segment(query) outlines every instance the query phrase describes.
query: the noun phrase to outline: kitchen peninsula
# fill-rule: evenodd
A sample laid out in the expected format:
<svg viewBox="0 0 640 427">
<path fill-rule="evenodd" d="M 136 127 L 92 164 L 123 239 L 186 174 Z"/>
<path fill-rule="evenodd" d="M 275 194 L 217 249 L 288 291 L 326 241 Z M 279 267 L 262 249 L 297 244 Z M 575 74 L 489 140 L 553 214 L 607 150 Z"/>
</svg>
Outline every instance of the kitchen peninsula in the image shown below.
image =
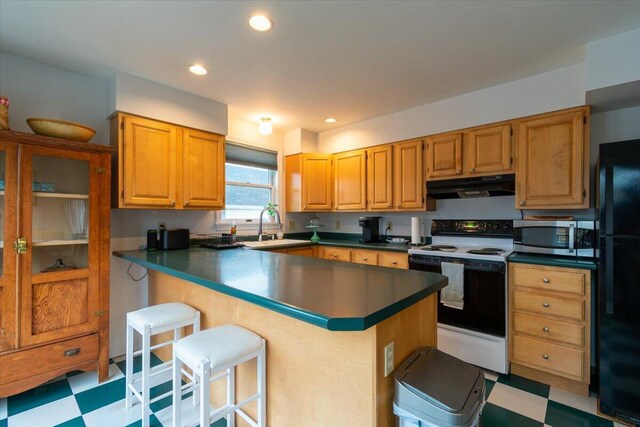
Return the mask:
<svg viewBox="0 0 640 427">
<path fill-rule="evenodd" d="M 384 350 L 389 343 L 394 342 L 394 367 L 420 346 L 436 345 L 436 292 L 447 284 L 446 277 L 439 274 L 362 265 L 267 252 L 237 249 L 221 251 L 193 248 L 174 251 L 121 251 L 113 254 L 149 269 L 149 305 L 175 301 L 185 302 L 202 312 L 203 329 L 230 322 L 241 325 L 261 335 L 267 342 L 267 412 L 269 425 L 318 425 L 389 426 L 395 423 L 392 411 L 393 375 L 385 376 Z M 248 396 L 255 387 L 254 366 L 244 366 L 239 369 L 236 381 L 237 395 L 241 398 Z M 219 405 L 224 394 L 221 387 L 212 394 L 215 405 Z M 164 360 L 169 353 L 158 353 Z"/>
</svg>

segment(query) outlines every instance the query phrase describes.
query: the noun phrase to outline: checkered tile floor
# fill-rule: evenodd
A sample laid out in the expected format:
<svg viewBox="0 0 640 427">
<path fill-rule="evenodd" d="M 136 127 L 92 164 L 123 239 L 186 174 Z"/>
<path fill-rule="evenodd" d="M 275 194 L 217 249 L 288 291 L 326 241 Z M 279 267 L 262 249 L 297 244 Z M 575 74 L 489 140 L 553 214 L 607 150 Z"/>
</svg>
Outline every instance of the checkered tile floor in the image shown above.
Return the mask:
<svg viewBox="0 0 640 427">
<path fill-rule="evenodd" d="M 126 410 L 124 402 L 125 386 L 123 357 L 111 361 L 109 381 L 98 385 L 96 372 L 67 374 L 37 388 L 6 399 L 0 399 L 0 427 L 42 427 L 57 426 L 120 427 L 141 425 L 141 413 L 139 403 Z M 486 371 L 487 401 L 481 420 L 482 427 L 501 426 L 526 427 L 530 426 L 579 427 L 624 427 L 624 426 L 596 416 L 596 400 L 578 395 L 512 375 L 497 375 Z M 171 397 L 166 397 L 152 404 L 151 426 L 171 426 Z M 162 394 L 171 388 L 170 378 L 161 378 L 152 389 L 152 397 Z M 185 414 L 184 421 L 197 420 L 192 405 L 184 403 L 183 410 L 193 412 Z M 134 371 L 138 372 L 140 368 L 139 357 L 135 362 Z M 151 364 L 156 365 L 161 361 L 153 356 Z M 222 420 L 214 424 L 215 427 L 226 426 Z"/>
</svg>

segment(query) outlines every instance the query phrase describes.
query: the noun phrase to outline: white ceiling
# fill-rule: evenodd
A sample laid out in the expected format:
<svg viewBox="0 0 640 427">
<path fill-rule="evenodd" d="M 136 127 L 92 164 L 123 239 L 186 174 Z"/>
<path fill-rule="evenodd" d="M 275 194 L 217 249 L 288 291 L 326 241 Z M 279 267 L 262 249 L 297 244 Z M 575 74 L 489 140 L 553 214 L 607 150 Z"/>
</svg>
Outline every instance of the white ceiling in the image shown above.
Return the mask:
<svg viewBox="0 0 640 427">
<path fill-rule="evenodd" d="M 272 115 L 275 128 L 286 130 L 302 127 L 317 132 L 581 62 L 585 43 L 640 27 L 640 1 L 276 1 L 217 1 L 26 1 L 0 0 L 0 50 L 77 72 L 104 78 L 119 70 L 227 104 L 232 117 L 257 122 L 261 114 Z M 263 33 L 252 30 L 246 22 L 253 13 L 262 11 L 273 19 L 273 30 Z M 198 62 L 209 68 L 209 74 L 200 78 L 186 71 L 189 64 Z M 323 123 L 326 116 L 338 117 L 338 123 L 331 125 Z"/>
</svg>

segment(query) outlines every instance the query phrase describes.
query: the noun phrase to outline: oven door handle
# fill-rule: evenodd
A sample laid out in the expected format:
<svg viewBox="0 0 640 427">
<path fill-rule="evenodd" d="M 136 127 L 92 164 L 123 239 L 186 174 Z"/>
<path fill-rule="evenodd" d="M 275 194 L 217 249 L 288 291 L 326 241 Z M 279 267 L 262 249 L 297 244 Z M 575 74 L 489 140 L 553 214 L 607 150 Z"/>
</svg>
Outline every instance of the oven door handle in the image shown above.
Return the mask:
<svg viewBox="0 0 640 427">
<path fill-rule="evenodd" d="M 569 238 L 568 236 L 569 243 L 569 247 L 568 249 L 570 253 L 573 253 L 575 249 L 575 223 L 570 223 L 569 226 Z"/>
</svg>

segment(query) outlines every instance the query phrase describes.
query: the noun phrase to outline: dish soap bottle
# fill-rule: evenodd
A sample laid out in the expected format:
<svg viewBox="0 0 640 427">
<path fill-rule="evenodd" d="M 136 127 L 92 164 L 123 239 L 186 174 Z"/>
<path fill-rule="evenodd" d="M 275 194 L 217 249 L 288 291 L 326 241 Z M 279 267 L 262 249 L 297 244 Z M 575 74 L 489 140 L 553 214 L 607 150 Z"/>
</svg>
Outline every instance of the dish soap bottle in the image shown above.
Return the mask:
<svg viewBox="0 0 640 427">
<path fill-rule="evenodd" d="M 234 221 L 232 221 L 230 232 L 232 241 L 232 243 L 235 243 L 236 239 L 237 229 L 236 222 Z"/>
</svg>

